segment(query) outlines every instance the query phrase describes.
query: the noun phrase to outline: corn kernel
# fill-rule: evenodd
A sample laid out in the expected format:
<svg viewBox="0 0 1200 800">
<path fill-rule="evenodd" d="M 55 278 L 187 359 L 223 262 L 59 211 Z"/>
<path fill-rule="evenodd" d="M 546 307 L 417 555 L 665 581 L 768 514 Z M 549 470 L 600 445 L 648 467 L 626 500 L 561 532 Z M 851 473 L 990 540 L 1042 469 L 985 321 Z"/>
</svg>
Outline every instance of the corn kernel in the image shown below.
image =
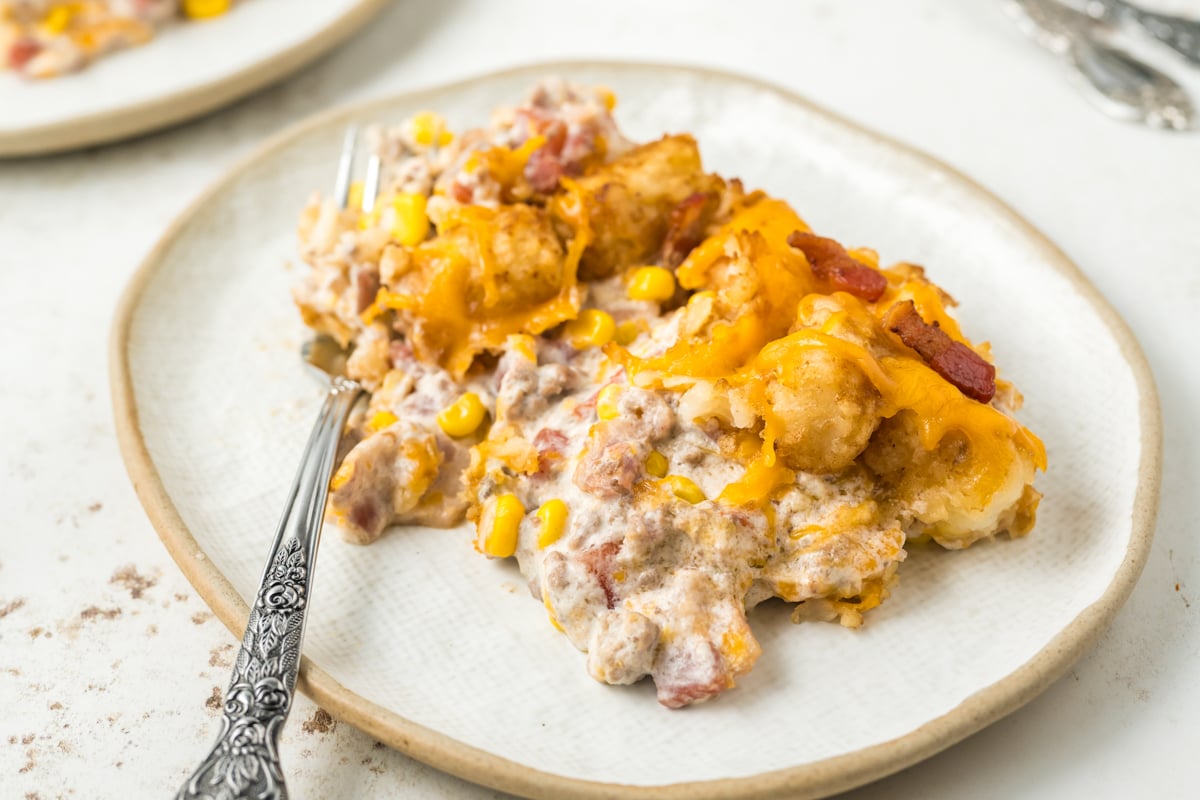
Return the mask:
<svg viewBox="0 0 1200 800">
<path fill-rule="evenodd" d="M 478 523 L 476 547 L 480 552 L 493 557 L 506 558 L 514 554 L 517 546 L 519 526 L 525 514 L 524 506 L 516 496 L 511 494 L 504 494 L 492 498 L 487 501 Z"/>
<path fill-rule="evenodd" d="M 616 418 L 619 414 L 617 403 L 621 388 L 618 384 L 608 384 L 600 390 L 597 398 L 596 407 L 598 417 L 602 420 L 608 420 Z"/>
<path fill-rule="evenodd" d="M 459 397 L 456 401 L 438 414 L 437 421 L 440 427 L 447 435 L 458 438 L 467 436 L 475 432 L 481 425 L 486 414 L 486 410 L 478 395 L 472 392 L 468 392 Z"/>
<path fill-rule="evenodd" d="M 610 89 L 606 87 L 598 87 L 597 92 L 603 104 L 608 111 L 612 111 L 615 107 L 617 103 L 617 99 L 615 93 Z"/>
<path fill-rule="evenodd" d="M 71 10 L 65 6 L 57 6 L 50 11 L 41 22 L 41 27 L 44 32 L 50 35 L 54 35 L 61 34 L 69 25 L 73 16 Z"/>
<path fill-rule="evenodd" d="M 398 417 L 393 413 L 386 411 L 381 411 L 374 414 L 370 419 L 366 427 L 369 432 L 374 433 L 390 426 L 398 421 Z"/>
<path fill-rule="evenodd" d="M 417 113 L 409 122 L 409 131 L 410 137 L 415 144 L 422 147 L 436 146 L 445 146 L 453 140 L 453 135 L 447 128 L 444 120 L 435 113 L 428 111 Z"/>
<path fill-rule="evenodd" d="M 349 185 L 347 195 L 347 208 L 356 209 L 361 209 L 364 192 L 364 184 L 360 181 L 355 181 Z"/>
<path fill-rule="evenodd" d="M 536 514 L 541 523 L 541 528 L 538 535 L 537 544 L 540 549 L 544 549 L 558 540 L 564 531 L 567 517 L 569 512 L 566 503 L 560 499 L 555 498 L 548 501 L 540 506 Z"/>
<path fill-rule="evenodd" d="M 586 309 L 581 311 L 578 317 L 567 324 L 565 332 L 567 338 L 571 345 L 577 349 L 584 349 L 591 346 L 602 346 L 613 340 L 616 330 L 616 325 L 610 314 L 596 309 Z"/>
<path fill-rule="evenodd" d="M 634 272 L 629 285 L 628 294 L 631 299 L 636 300 L 662 302 L 671 298 L 675 293 L 676 285 L 675 278 L 672 272 L 662 267 L 652 266 L 639 268 Z"/>
<path fill-rule="evenodd" d="M 353 476 L 355 470 L 353 462 L 343 462 L 336 471 L 332 477 L 330 484 L 330 491 L 336 491 L 346 484 Z"/>
<path fill-rule="evenodd" d="M 662 479 L 662 483 L 678 498 L 692 504 L 700 503 L 706 499 L 704 491 L 690 479 L 680 475 L 671 475 Z"/>
<path fill-rule="evenodd" d="M 637 322 L 633 321 L 625 321 L 616 326 L 614 341 L 621 346 L 627 346 L 637 339 L 641 332 L 640 328 Z"/>
<path fill-rule="evenodd" d="M 392 228 L 392 238 L 401 244 L 411 247 L 421 243 L 427 237 L 430 225 L 426 209 L 427 201 L 424 195 L 413 193 L 402 193 L 395 196 L 392 201 L 394 220 Z"/>
<path fill-rule="evenodd" d="M 183 7 L 185 14 L 191 19 L 205 19 L 222 15 L 229 11 L 231 4 L 231 0 L 184 0 Z"/>
<path fill-rule="evenodd" d="M 667 475 L 669 464 L 665 455 L 658 451 L 652 451 L 646 459 L 644 464 L 646 472 L 650 475 L 657 478 L 662 478 Z"/>
</svg>

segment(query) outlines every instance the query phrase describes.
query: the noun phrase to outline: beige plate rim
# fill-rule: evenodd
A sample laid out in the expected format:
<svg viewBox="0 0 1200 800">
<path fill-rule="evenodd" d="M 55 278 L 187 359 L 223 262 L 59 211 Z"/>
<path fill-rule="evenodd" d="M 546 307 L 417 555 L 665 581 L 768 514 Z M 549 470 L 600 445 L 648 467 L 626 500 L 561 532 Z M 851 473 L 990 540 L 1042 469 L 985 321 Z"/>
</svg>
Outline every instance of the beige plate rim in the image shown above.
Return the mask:
<svg viewBox="0 0 1200 800">
<path fill-rule="evenodd" d="M 602 783 L 543 772 L 470 746 L 404 718 L 353 693 L 308 658 L 303 658 L 298 687 L 334 716 L 421 761 L 474 782 L 518 795 L 566 800 L 588 798 L 717 800 L 726 798 L 819 797 L 865 784 L 926 759 L 1024 705 L 1058 679 L 1097 637 L 1130 594 L 1148 557 L 1158 508 L 1162 442 L 1159 403 L 1151 370 L 1131 330 L 1079 269 L 1053 243 L 991 193 L 943 163 L 818 107 L 796 94 L 760 80 L 702 67 L 648 63 L 579 60 L 532 64 L 339 108 L 314 116 L 274 136 L 208 188 L 171 225 L 134 274 L 117 308 L 110 343 L 110 375 L 117 435 L 126 466 L 139 497 L 168 551 L 198 592 L 232 633 L 242 635 L 249 607 L 198 545 L 167 493 L 139 429 L 137 401 L 128 362 L 128 346 L 131 323 L 148 282 L 162 262 L 166 251 L 195 210 L 214 199 L 255 162 L 269 157 L 307 131 L 404 99 L 434 102 L 440 92 L 491 77 L 538 76 L 572 68 L 677 70 L 735 81 L 769 92 L 873 137 L 906 156 L 969 187 L 992 207 L 991 213 L 1022 230 L 1042 250 L 1043 260 L 1067 278 L 1103 319 L 1117 341 L 1138 383 L 1142 448 L 1128 550 L 1107 590 L 1022 667 L 968 698 L 946 714 L 899 738 L 826 760 L 745 777 L 651 786 Z"/>
<path fill-rule="evenodd" d="M 236 72 L 184 90 L 113 109 L 59 121 L 9 130 L 0 130 L 0 158 L 40 156 L 109 143 L 159 129 L 204 114 L 284 78 L 348 38 L 389 4 L 389 0 L 359 0 L 332 23 L 308 38 Z"/>
</svg>

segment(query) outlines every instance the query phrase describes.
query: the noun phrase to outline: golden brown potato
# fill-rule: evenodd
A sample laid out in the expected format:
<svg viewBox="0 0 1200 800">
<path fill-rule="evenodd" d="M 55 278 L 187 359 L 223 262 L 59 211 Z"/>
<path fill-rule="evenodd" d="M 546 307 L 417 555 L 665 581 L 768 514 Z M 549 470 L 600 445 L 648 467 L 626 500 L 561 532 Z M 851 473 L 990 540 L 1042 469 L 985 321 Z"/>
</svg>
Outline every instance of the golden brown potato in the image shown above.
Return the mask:
<svg viewBox="0 0 1200 800">
<path fill-rule="evenodd" d="M 471 304 L 485 313 L 513 311 L 535 305 L 556 295 L 562 286 L 564 250 L 546 213 L 538 207 L 519 204 L 504 206 L 493 212 L 483 211 L 489 218 L 482 226 L 471 216 L 449 224 L 437 240 L 454 251 L 466 254 L 472 259 Z M 490 249 L 490 258 L 479 252 L 481 247 Z M 480 233 L 489 235 L 489 241 L 479 242 Z"/>
<path fill-rule="evenodd" d="M 852 312 L 857 305 L 855 299 L 814 293 L 804 297 L 798 305 L 796 320 L 789 332 L 794 332 L 805 329 L 819 329 L 839 339 L 869 349 L 879 346 L 894 347 L 889 339 L 880 331 L 873 317 L 867 314 Z"/>
<path fill-rule="evenodd" d="M 982 452 L 962 434 L 948 433 L 935 450 L 925 450 L 918 438 L 916 416 L 910 411 L 903 411 L 881 424 L 863 454 L 863 463 L 876 474 L 902 514 L 911 518 L 938 543 L 947 548 L 959 549 L 1004 529 L 1020 536 L 1031 527 L 1039 496 L 1031 487 L 1035 469 L 1032 456 L 1008 440 L 992 439 L 987 442 L 988 451 Z"/>
<path fill-rule="evenodd" d="M 781 459 L 791 468 L 818 473 L 836 472 L 848 467 L 867 445 L 879 421 L 879 394 L 856 365 L 825 350 L 808 349 L 801 351 L 786 384 L 776 380 L 767 387 L 767 398 L 773 410 L 785 423 L 785 431 L 776 442 L 776 449 Z"/>
<path fill-rule="evenodd" d="M 458 377 L 465 373 L 478 353 L 499 350 L 508 335 L 516 333 L 538 334 L 577 315 L 585 289 L 566 278 L 565 249 L 545 209 L 520 204 L 495 207 L 471 206 L 455 208 L 442 219 L 438 235 L 409 250 L 388 249 L 380 272 L 384 285 L 377 305 L 396 311 L 394 325 L 412 347 L 419 360 L 437 362 Z"/>
<path fill-rule="evenodd" d="M 666 233 L 672 208 L 695 192 L 719 191 L 723 183 L 718 177 L 704 173 L 697 145 L 691 136 L 677 134 L 640 146 L 577 180 L 585 196 L 585 203 L 594 238 L 582 255 L 580 273 L 586 279 L 606 278 L 621 268 L 649 260 L 658 253 Z"/>
</svg>

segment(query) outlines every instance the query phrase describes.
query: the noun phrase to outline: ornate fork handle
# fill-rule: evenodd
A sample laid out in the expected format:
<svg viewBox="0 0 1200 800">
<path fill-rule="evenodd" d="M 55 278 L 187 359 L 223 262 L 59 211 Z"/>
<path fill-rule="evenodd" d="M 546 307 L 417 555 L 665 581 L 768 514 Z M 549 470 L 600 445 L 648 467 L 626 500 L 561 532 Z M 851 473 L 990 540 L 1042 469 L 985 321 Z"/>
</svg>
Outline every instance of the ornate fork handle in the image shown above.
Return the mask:
<svg viewBox="0 0 1200 800">
<path fill-rule="evenodd" d="M 179 791 L 176 800 L 284 800 L 288 797 L 278 758 L 278 737 L 292 705 L 311 588 L 312 571 L 322 524 L 327 493 L 341 431 L 362 389 L 356 382 L 337 377 L 332 384 L 307 445 L 282 516 L 236 660 L 225 700 L 220 736 L 208 755 Z"/>
</svg>

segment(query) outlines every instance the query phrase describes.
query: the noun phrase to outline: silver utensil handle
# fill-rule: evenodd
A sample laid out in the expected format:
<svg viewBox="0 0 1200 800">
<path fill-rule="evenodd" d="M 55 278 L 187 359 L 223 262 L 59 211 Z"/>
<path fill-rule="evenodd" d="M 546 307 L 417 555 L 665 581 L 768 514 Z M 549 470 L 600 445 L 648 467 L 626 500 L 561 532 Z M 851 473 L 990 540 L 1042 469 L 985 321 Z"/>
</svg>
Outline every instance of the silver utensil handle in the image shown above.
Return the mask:
<svg viewBox="0 0 1200 800">
<path fill-rule="evenodd" d="M 1126 52 L 1100 41 L 1081 38 L 1072 44 L 1068 55 L 1078 74 L 1083 77 L 1092 91 L 1094 102 L 1112 116 L 1139 121 L 1154 127 L 1186 131 L 1190 127 L 1195 113 L 1193 105 L 1185 89 L 1169 77 Z"/>
<path fill-rule="evenodd" d="M 1104 0 L 1105 4 L 1123 19 L 1134 21 L 1162 44 L 1174 50 L 1193 64 L 1200 66 L 1200 20 L 1190 19 L 1146 10 L 1121 0 Z"/>
<path fill-rule="evenodd" d="M 1129 53 L 1105 42 L 1100 22 L 1087 15 L 1052 0 L 1006 0 L 1006 7 L 1027 34 L 1045 47 L 1069 62 L 1093 103 L 1110 116 L 1143 123 L 1153 127 L 1185 131 L 1191 127 L 1195 111 L 1187 91 L 1175 80 Z"/>
<path fill-rule="evenodd" d="M 355 382 L 340 378 L 334 380 L 306 447 L 279 525 L 226 692 L 221 731 L 214 747 L 176 795 L 177 800 L 285 800 L 287 793 L 278 758 L 278 737 L 292 705 L 311 588 L 312 572 L 338 443 L 347 418 L 363 389 Z"/>
</svg>

